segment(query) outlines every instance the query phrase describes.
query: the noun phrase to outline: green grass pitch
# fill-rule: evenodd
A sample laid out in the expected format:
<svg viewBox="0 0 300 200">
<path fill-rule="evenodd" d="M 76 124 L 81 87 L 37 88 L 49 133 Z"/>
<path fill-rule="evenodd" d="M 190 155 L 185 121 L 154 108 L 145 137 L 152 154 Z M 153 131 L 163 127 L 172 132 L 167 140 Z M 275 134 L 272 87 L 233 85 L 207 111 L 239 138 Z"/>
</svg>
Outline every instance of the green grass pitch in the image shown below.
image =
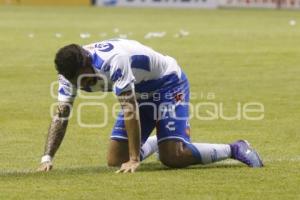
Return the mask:
<svg viewBox="0 0 300 200">
<path fill-rule="evenodd" d="M 300 24 L 290 25 L 290 19 L 300 23 L 300 13 L 295 11 L 247 10 L 200 10 L 107 8 L 74 7 L 41 7 L 1 6 L 0 11 L 0 140 L 0 200 L 17 199 L 53 199 L 57 200 L 76 199 L 199 199 L 207 200 L 223 199 L 300 199 L 299 185 L 300 181 L 300 127 L 299 123 L 300 115 Z M 223 103 L 225 115 L 233 115 L 239 102 L 243 105 L 248 102 L 261 102 L 265 109 L 265 119 L 259 121 L 239 120 L 221 120 L 205 121 L 192 118 L 192 141 L 228 143 L 241 138 L 249 140 L 260 153 L 265 162 L 265 169 L 251 169 L 241 164 L 229 161 L 207 166 L 194 166 L 186 169 L 174 170 L 166 168 L 153 157 L 146 160 L 136 174 L 114 174 L 115 169 L 106 168 L 106 153 L 110 133 L 114 120 L 110 118 L 105 128 L 81 128 L 76 121 L 76 106 L 81 102 L 91 102 L 91 100 L 76 100 L 74 116 L 70 122 L 65 139 L 55 158 L 54 170 L 48 174 L 34 172 L 39 164 L 50 119 L 49 106 L 56 101 L 50 95 L 50 82 L 57 80 L 53 62 L 54 54 L 59 47 L 71 43 L 86 44 L 92 42 L 114 37 L 121 33 L 130 33 L 129 38 L 138 40 L 164 53 L 176 58 L 190 79 L 191 89 L 196 97 L 191 100 L 193 104 L 206 101 L 206 95 L 213 92 L 216 97 L 208 102 Z M 95 123 L 101 121 L 102 111 L 89 106 L 84 113 L 84 122 L 90 120 Z M 144 39 L 144 35 L 152 31 L 165 31 L 167 36 L 160 38 Z M 178 38 L 173 36 L 181 29 L 189 31 L 190 35 Z M 110 107 L 117 101 L 110 94 L 105 100 Z M 80 38 L 79 33 L 89 32 L 91 36 L 85 39 Z M 55 33 L 60 33 L 62 37 L 55 37 Z"/>
</svg>

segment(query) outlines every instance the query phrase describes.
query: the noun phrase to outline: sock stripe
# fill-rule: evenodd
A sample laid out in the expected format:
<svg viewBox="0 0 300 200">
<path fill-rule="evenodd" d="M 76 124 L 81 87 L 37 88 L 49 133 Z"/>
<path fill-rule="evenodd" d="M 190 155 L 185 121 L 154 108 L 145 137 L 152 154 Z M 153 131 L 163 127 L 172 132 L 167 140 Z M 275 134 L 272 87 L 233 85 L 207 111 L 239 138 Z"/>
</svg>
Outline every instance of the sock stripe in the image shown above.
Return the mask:
<svg viewBox="0 0 300 200">
<path fill-rule="evenodd" d="M 199 159 L 200 162 L 202 162 L 202 157 L 200 153 L 196 147 L 192 144 L 190 143 L 186 143 L 186 147 L 190 149 L 192 151 L 192 155 L 196 158 Z"/>
</svg>

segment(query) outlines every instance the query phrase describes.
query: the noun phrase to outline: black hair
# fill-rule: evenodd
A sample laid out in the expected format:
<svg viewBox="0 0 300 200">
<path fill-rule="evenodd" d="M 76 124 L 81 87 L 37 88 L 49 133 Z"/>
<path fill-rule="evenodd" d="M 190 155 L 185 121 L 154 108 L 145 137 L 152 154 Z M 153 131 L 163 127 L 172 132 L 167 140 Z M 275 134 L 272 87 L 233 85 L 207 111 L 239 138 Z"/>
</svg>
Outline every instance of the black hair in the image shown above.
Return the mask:
<svg viewBox="0 0 300 200">
<path fill-rule="evenodd" d="M 55 57 L 55 67 L 58 73 L 62 75 L 67 79 L 69 80 L 74 78 L 78 75 L 80 67 L 84 67 L 85 61 L 85 55 L 84 49 L 80 46 L 76 44 L 72 44 L 65 46 L 58 50 Z"/>
</svg>

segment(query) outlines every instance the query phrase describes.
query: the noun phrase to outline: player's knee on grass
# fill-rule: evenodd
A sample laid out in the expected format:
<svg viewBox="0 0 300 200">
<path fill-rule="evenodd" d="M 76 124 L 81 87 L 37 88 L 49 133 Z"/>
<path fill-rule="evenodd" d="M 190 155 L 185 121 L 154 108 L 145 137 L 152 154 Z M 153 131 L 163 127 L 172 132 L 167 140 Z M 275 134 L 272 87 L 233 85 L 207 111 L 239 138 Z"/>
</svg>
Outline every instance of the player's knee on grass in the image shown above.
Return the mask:
<svg viewBox="0 0 300 200">
<path fill-rule="evenodd" d="M 122 165 L 122 163 L 126 162 L 129 160 L 128 151 L 128 145 L 127 141 L 121 141 L 111 140 L 109 146 L 109 148 L 107 156 L 107 165 L 111 167 L 118 167 Z"/>
<path fill-rule="evenodd" d="M 172 168 L 182 168 L 188 166 L 188 164 L 189 163 L 185 162 L 185 153 L 184 151 L 183 144 L 181 141 L 171 140 L 167 140 L 162 142 L 159 144 L 159 157 L 161 162 L 165 165 Z"/>
</svg>

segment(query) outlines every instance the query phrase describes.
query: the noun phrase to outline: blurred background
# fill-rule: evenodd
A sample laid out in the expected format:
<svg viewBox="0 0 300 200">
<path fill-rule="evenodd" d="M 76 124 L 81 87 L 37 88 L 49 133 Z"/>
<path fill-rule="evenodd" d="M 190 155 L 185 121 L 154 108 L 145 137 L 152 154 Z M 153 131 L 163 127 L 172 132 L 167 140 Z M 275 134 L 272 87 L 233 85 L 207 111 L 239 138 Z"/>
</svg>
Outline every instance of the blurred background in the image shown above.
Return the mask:
<svg viewBox="0 0 300 200">
<path fill-rule="evenodd" d="M 42 0 L 1 0 L 0 4 L 28 5 L 84 5 L 107 6 L 115 6 L 138 7 L 181 7 L 188 8 L 186 7 L 195 8 L 217 8 L 232 7 L 255 8 L 292 8 L 290 9 L 300 8 L 300 0 Z"/>
</svg>

